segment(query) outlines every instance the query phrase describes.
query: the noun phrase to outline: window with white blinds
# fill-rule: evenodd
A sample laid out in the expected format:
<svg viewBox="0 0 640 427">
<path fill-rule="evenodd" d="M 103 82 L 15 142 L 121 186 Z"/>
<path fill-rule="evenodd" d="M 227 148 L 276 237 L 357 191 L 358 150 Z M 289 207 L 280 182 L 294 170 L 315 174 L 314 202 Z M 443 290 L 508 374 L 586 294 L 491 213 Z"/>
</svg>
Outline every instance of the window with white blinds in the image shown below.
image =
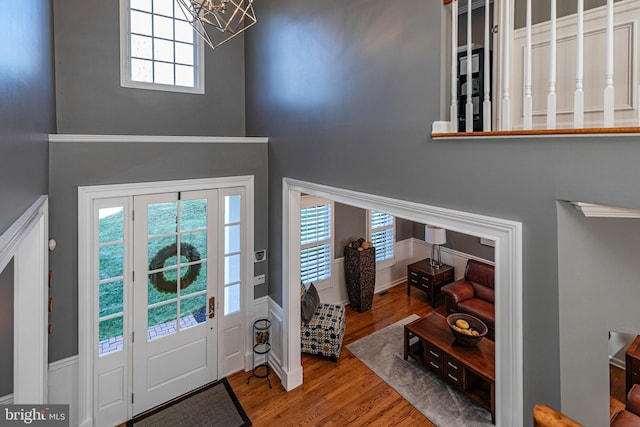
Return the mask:
<svg viewBox="0 0 640 427">
<path fill-rule="evenodd" d="M 301 245 L 301 279 L 304 284 L 312 282 L 316 284 L 321 281 L 330 279 L 331 275 L 332 249 L 333 205 L 331 201 L 308 196 L 302 196 L 301 201 L 300 227 Z"/>
<path fill-rule="evenodd" d="M 370 240 L 375 248 L 376 252 L 376 263 L 393 260 L 394 258 L 394 245 L 395 241 L 394 230 L 394 217 L 387 214 L 375 211 L 369 211 L 369 224 Z"/>
</svg>

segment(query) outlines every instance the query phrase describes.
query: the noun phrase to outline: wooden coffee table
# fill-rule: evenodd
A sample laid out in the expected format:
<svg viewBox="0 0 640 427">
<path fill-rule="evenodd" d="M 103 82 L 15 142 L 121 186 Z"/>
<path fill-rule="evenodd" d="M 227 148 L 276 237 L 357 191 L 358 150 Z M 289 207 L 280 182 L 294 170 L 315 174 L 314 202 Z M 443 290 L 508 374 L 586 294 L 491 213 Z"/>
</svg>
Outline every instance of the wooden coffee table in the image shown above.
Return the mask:
<svg viewBox="0 0 640 427">
<path fill-rule="evenodd" d="M 450 384 L 465 394 L 478 404 L 491 412 L 492 423 L 495 423 L 495 343 L 487 338 L 482 338 L 476 347 L 465 347 L 458 344 L 453 337 L 445 317 L 437 313 L 431 313 L 404 326 L 404 360 L 411 357 L 444 379 Z"/>
</svg>

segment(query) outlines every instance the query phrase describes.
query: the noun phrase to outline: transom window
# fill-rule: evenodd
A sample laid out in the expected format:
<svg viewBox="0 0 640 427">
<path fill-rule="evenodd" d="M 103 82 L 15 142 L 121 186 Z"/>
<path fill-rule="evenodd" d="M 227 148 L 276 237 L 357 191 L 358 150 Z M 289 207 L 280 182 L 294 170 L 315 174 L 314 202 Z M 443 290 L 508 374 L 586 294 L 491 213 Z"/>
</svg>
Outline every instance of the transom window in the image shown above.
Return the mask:
<svg viewBox="0 0 640 427">
<path fill-rule="evenodd" d="M 195 93 L 204 93 L 203 64 L 204 50 L 199 38 L 187 20 L 177 0 L 120 0 L 121 4 L 121 86 L 126 87 Z"/>
</svg>

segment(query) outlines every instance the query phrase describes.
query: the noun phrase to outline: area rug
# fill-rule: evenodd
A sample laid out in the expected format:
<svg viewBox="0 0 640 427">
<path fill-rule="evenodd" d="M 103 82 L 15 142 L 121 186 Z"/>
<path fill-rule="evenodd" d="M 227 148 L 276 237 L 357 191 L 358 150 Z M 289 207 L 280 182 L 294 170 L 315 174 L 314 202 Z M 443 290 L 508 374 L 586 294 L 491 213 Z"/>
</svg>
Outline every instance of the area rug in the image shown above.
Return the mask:
<svg viewBox="0 0 640 427">
<path fill-rule="evenodd" d="M 174 400 L 135 417 L 127 423 L 127 427 L 173 427 L 178 426 L 201 427 L 243 427 L 252 425 L 225 377 L 223 379 L 205 386 L 193 392 L 189 393 Z"/>
<path fill-rule="evenodd" d="M 404 343 L 403 325 L 420 317 L 415 314 L 346 346 L 346 348 L 365 364 L 438 427 L 484 427 L 492 426 L 490 412 L 477 405 L 427 369 L 421 366 L 411 358 L 403 361 Z"/>
</svg>

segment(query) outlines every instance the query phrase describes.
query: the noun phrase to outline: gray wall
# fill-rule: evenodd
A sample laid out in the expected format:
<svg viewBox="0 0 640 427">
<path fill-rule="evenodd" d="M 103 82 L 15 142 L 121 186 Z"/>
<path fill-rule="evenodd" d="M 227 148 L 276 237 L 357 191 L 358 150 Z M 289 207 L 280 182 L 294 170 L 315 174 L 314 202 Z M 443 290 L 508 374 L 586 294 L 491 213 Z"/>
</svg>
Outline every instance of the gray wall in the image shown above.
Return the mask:
<svg viewBox="0 0 640 427">
<path fill-rule="evenodd" d="M 213 52 L 208 46 L 205 50 L 205 94 L 201 95 L 126 88 L 120 88 L 119 23 L 119 0 L 65 0 L 54 2 L 57 112 L 59 133 L 183 135 L 244 136 L 244 46 L 242 34 Z"/>
<path fill-rule="evenodd" d="M 480 243 L 480 239 L 477 237 L 457 232 L 450 230 L 446 230 L 446 236 L 447 242 L 441 246 L 490 261 L 495 261 L 495 251 L 493 247 L 487 246 Z M 424 240 L 425 238 L 425 224 L 413 223 L 413 238 Z"/>
<path fill-rule="evenodd" d="M 608 425 L 609 415 L 609 395 L 608 338 L 610 330 L 640 335 L 640 314 L 638 307 L 640 300 L 640 278 L 637 269 L 640 240 L 640 219 L 586 218 L 568 203 L 558 203 L 559 296 L 562 309 L 560 313 L 560 337 L 563 344 L 561 348 L 562 408 L 568 415 L 587 426 L 599 426 Z"/>
<path fill-rule="evenodd" d="M 27 0 L 19 2 L 4 2 L 0 8 L 0 225 L 0 235 L 41 195 L 48 193 L 48 133 L 55 131 L 55 106 L 53 82 L 52 3 L 47 0 Z M 0 377 L 0 397 L 13 392 L 13 269 L 11 263 L 0 276 Z"/>
<path fill-rule="evenodd" d="M 0 8 L 0 194 L 2 198 L 0 205 L 0 234 L 6 230 L 40 195 L 47 194 L 48 181 L 47 134 L 55 130 L 55 117 L 54 106 L 51 10 L 50 0 L 27 0 L 19 2 L 4 2 Z"/>
<path fill-rule="evenodd" d="M 334 253 L 334 258 L 337 259 L 344 256 L 344 247 L 353 240 L 360 238 L 366 238 L 366 211 L 367 210 L 339 203 L 334 203 L 334 209 L 335 235 L 334 242 L 335 246 Z"/>
<path fill-rule="evenodd" d="M 0 372 L 0 398 L 13 392 L 13 323 L 14 275 L 13 261 L 11 261 L 0 274 Z"/>
<path fill-rule="evenodd" d="M 78 313 L 77 308 L 77 241 L 78 237 L 77 210 L 78 186 L 231 176 L 255 175 L 255 234 L 254 245 L 256 249 L 266 248 L 268 239 L 267 224 L 268 201 L 267 192 L 268 175 L 267 144 L 175 144 L 129 143 L 52 143 L 50 150 L 50 235 L 57 240 L 57 248 L 50 256 L 50 267 L 53 271 L 55 284 L 50 291 L 55 300 L 54 309 L 50 317 L 54 332 L 50 335 L 49 352 L 50 362 L 77 354 Z M 255 298 L 267 295 L 267 284 L 255 287 Z M 267 263 L 255 263 L 255 274 L 267 273 Z"/>
<path fill-rule="evenodd" d="M 640 137 L 570 138 L 433 140 L 429 137 L 432 122 L 439 119 L 440 81 L 440 2 L 400 0 L 391 3 L 380 0 L 301 2 L 290 0 L 263 0 L 260 10 L 260 22 L 247 35 L 247 135 L 270 135 L 270 191 L 270 295 L 277 303 L 282 303 L 281 260 L 282 177 L 287 177 L 437 206 L 520 221 L 523 225 L 524 424 L 530 427 L 532 406 L 539 401 L 560 408 L 560 364 L 557 227 L 556 200 L 573 200 L 640 208 L 640 168 L 636 167 L 640 152 Z"/>
</svg>

